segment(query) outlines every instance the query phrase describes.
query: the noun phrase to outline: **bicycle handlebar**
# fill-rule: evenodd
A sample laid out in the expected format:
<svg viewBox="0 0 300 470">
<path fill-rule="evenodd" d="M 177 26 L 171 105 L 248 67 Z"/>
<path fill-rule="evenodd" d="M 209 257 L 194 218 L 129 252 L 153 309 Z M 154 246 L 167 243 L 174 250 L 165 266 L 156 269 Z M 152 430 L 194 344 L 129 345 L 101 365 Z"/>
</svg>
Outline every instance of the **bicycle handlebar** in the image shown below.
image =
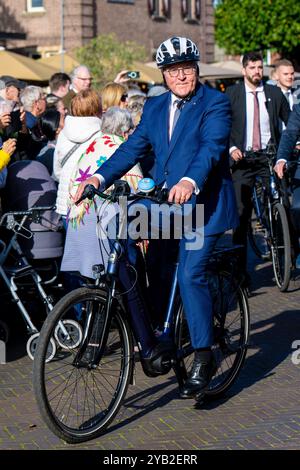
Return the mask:
<svg viewBox="0 0 300 470">
<path fill-rule="evenodd" d="M 123 184 L 118 185 L 118 181 L 125 183 L 121 180 L 117 180 L 114 184 L 115 184 L 115 189 L 109 195 L 102 192 L 95 188 L 93 185 L 89 184 L 85 187 L 81 197 L 77 200 L 75 204 L 78 205 L 86 198 L 93 199 L 95 195 L 97 195 L 102 198 L 114 202 L 118 202 L 120 197 L 126 197 L 128 201 L 132 201 L 142 199 L 148 199 L 152 201 L 156 202 L 160 204 L 165 203 L 172 205 L 175 203 L 169 203 L 168 200 L 169 191 L 165 188 L 158 188 L 154 189 L 151 193 L 145 193 L 139 192 L 134 194 L 130 192 L 130 189 L 128 185 L 127 186 Z"/>
<path fill-rule="evenodd" d="M 262 149 L 264 150 L 253 151 L 255 150 L 248 150 L 243 153 L 244 158 L 247 160 L 266 161 L 269 163 L 273 162 L 276 156 L 276 151 L 274 150 Z"/>
<path fill-rule="evenodd" d="M 290 160 L 285 162 L 286 164 L 286 170 L 287 172 L 292 171 L 295 167 L 300 166 L 300 161 L 298 160 Z"/>
</svg>

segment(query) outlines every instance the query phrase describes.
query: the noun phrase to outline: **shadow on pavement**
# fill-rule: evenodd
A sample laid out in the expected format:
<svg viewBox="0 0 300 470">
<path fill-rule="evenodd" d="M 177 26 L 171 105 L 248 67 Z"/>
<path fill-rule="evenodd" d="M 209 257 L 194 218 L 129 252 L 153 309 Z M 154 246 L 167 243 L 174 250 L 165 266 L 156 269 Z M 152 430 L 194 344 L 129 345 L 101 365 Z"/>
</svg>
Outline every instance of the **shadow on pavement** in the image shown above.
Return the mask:
<svg viewBox="0 0 300 470">
<path fill-rule="evenodd" d="M 201 406 L 202 409 L 211 409 L 216 408 L 224 403 L 234 396 L 240 393 L 243 389 L 248 388 L 260 381 L 272 376 L 276 376 L 276 367 L 286 360 L 289 355 L 293 352 L 292 344 L 296 339 L 300 340 L 300 309 L 298 310 L 286 310 L 277 315 L 266 320 L 255 322 L 251 327 L 251 334 L 250 338 L 251 342 L 243 368 L 237 380 L 229 390 L 225 396 L 220 399 L 215 400 L 207 397 L 205 401 Z M 251 350 L 257 350 L 251 356 Z M 296 367 L 294 366 L 291 361 L 291 367 Z"/>
</svg>

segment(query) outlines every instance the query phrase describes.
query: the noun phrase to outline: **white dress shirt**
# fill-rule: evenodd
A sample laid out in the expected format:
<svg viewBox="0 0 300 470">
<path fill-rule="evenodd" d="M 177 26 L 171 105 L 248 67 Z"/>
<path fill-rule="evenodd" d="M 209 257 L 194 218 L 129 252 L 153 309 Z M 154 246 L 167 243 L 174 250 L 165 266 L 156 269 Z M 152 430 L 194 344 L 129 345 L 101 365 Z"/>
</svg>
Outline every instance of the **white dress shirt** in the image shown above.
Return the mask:
<svg viewBox="0 0 300 470">
<path fill-rule="evenodd" d="M 173 126 L 174 118 L 177 107 L 178 102 L 181 101 L 177 96 L 172 93 L 171 96 L 171 100 L 169 114 L 169 128 L 168 132 L 169 136 L 169 142 L 171 138 L 171 136 Z"/>
<path fill-rule="evenodd" d="M 287 100 L 291 111 L 293 108 L 294 102 L 293 98 L 293 94 L 291 90 L 285 90 L 280 87 L 279 87 Z M 282 121 L 281 120 L 282 127 L 282 131 L 284 131 L 286 127 L 285 123 Z"/>
<path fill-rule="evenodd" d="M 293 94 L 291 89 L 287 90 L 284 90 L 281 88 L 282 93 L 284 94 L 289 104 L 290 110 L 294 109 L 293 108 L 294 102 Z"/>
<path fill-rule="evenodd" d="M 253 137 L 253 129 L 254 107 L 254 96 L 253 91 L 256 91 L 259 104 L 260 130 L 261 140 L 261 148 L 265 149 L 271 137 L 270 124 L 269 117 L 266 106 L 266 99 L 264 91 L 263 85 L 261 85 L 254 90 L 250 89 L 250 88 L 245 82 L 246 100 L 246 131 L 245 136 L 244 149 L 239 150 L 247 150 L 252 149 Z M 232 146 L 230 149 L 230 154 L 238 147 Z"/>
</svg>

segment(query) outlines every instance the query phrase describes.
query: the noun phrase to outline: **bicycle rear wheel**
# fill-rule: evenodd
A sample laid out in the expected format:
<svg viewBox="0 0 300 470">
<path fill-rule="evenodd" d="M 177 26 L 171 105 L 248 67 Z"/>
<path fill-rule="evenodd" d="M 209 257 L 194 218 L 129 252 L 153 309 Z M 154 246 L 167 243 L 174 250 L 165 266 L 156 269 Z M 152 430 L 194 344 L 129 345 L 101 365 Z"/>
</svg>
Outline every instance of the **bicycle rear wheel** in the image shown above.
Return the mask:
<svg viewBox="0 0 300 470">
<path fill-rule="evenodd" d="M 238 280 L 234 278 L 232 274 L 228 272 L 222 272 L 213 274 L 210 279 L 213 300 L 214 318 L 214 338 L 213 351 L 217 365 L 217 370 L 209 385 L 206 395 L 217 397 L 225 393 L 232 385 L 236 379 L 243 365 L 246 356 L 249 338 L 250 328 L 250 315 L 246 292 L 239 284 Z"/>
<path fill-rule="evenodd" d="M 281 292 L 287 291 L 290 282 L 292 262 L 291 255 L 291 245 L 288 220 L 284 206 L 280 203 L 276 203 L 272 208 L 273 230 L 273 237 L 271 249 L 272 251 L 272 261 L 276 284 Z"/>
<path fill-rule="evenodd" d="M 70 443 L 82 442 L 95 438 L 102 434 L 118 412 L 126 393 L 132 373 L 133 359 L 133 348 L 131 331 L 119 304 L 113 306 L 113 313 L 105 348 L 101 357 L 95 365 L 91 365 L 93 359 L 97 353 L 100 338 L 103 331 L 107 293 L 99 289 L 80 288 L 71 292 L 58 302 L 46 320 L 41 331 L 37 352 L 34 361 L 34 390 L 39 409 L 44 420 L 48 426 L 57 436 Z M 64 330 L 70 335 L 64 339 L 63 325 L 68 325 L 70 319 L 76 320 L 81 326 L 83 335 L 72 338 L 72 329 Z M 59 336 L 58 350 L 55 356 L 50 362 L 46 362 L 46 354 L 50 341 Z"/>
<path fill-rule="evenodd" d="M 210 383 L 206 395 L 217 397 L 222 395 L 233 383 L 237 377 L 244 362 L 246 355 L 249 336 L 250 321 L 249 314 L 249 310 L 246 292 L 236 282 L 233 278 L 232 274 L 225 272 L 219 273 L 210 273 L 210 288 L 213 300 L 214 318 L 214 343 L 212 349 L 217 365 L 217 370 Z M 175 338 L 178 349 L 183 348 L 186 353 L 183 360 L 184 364 L 183 376 L 187 376 L 193 362 L 193 358 L 188 327 L 184 314 L 182 302 L 178 309 L 175 333 Z"/>
</svg>

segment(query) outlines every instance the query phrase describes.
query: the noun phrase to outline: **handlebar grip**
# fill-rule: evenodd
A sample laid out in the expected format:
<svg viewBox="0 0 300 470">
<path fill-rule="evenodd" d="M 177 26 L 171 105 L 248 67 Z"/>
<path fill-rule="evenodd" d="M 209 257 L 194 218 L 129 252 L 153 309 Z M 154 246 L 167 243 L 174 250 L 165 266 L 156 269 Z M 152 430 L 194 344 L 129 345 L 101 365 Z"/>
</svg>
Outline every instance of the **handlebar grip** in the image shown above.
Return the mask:
<svg viewBox="0 0 300 470">
<path fill-rule="evenodd" d="M 169 194 L 169 190 L 166 188 L 159 188 L 161 189 L 157 189 L 155 193 L 155 197 L 157 198 L 157 202 L 160 203 L 167 202 L 168 200 Z"/>
<path fill-rule="evenodd" d="M 78 206 L 83 200 L 87 198 L 92 200 L 95 195 L 96 188 L 93 185 L 89 184 L 87 185 L 86 185 L 83 192 L 81 196 L 75 203 L 76 206 Z"/>
</svg>

